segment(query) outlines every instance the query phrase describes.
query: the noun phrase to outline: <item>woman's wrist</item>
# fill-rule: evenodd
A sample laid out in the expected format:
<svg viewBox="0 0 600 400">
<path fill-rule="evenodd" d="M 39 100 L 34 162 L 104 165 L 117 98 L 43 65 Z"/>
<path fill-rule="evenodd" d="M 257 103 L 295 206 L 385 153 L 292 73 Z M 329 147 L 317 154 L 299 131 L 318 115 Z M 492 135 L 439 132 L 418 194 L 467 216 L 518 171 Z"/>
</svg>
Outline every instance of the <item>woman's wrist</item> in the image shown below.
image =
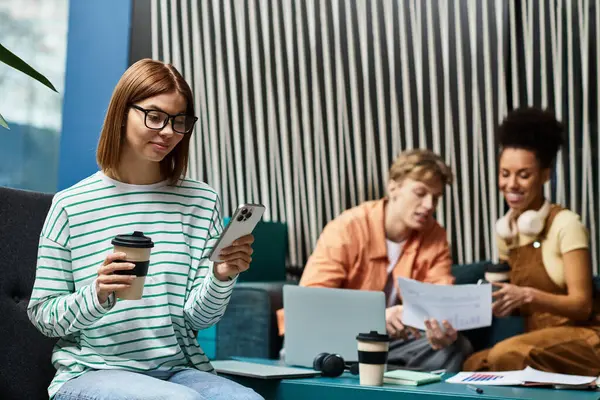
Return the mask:
<svg viewBox="0 0 600 400">
<path fill-rule="evenodd" d="M 535 300 L 536 289 L 531 287 L 525 287 L 523 288 L 524 292 L 523 304 L 532 304 L 536 301 Z"/>
<path fill-rule="evenodd" d="M 95 288 L 96 294 L 99 304 L 103 304 L 107 302 L 109 294 L 107 293 L 102 293 L 100 290 L 99 286 L 99 282 L 97 280 L 93 283 L 95 284 Z"/>
<path fill-rule="evenodd" d="M 219 272 L 219 265 L 220 267 L 221 263 L 216 263 L 214 264 L 213 273 L 214 277 L 218 280 L 224 282 L 231 280 L 230 276 L 226 274 L 223 274 Z"/>
</svg>

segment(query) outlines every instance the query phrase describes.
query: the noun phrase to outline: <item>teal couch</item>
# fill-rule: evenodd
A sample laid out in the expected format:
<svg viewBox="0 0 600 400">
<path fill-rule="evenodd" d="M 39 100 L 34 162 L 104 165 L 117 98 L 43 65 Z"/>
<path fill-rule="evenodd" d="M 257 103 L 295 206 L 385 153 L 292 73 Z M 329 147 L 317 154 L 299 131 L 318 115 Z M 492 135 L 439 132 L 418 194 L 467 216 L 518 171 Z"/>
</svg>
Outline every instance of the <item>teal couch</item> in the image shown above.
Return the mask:
<svg viewBox="0 0 600 400">
<path fill-rule="evenodd" d="M 284 284 L 294 282 L 276 281 L 269 282 L 246 282 L 238 283 L 234 290 L 228 307 L 221 321 L 209 331 L 199 332 L 199 341 L 209 356 L 214 359 L 221 359 L 237 356 L 246 357 L 277 358 L 282 345 L 282 339 L 278 336 L 275 311 L 283 306 L 282 301 L 282 289 Z M 498 319 L 494 319 L 491 327 L 463 332 L 471 341 L 476 350 L 484 349 L 503 339 L 521 333 L 523 329 L 523 323 L 521 317 L 509 317 Z M 484 277 L 485 261 L 462 265 L 453 265 L 452 272 L 456 279 L 457 284 L 475 283 Z"/>
<path fill-rule="evenodd" d="M 251 266 L 248 270 L 239 276 L 238 282 L 280 282 L 286 280 L 286 258 L 288 247 L 287 225 L 285 223 L 266 221 L 260 221 L 255 228 L 253 232 L 254 240 Z M 225 226 L 229 223 L 230 218 L 224 218 Z"/>
<path fill-rule="evenodd" d="M 287 279 L 286 261 L 288 242 L 287 227 L 285 223 L 260 221 L 253 232 L 254 238 L 252 261 L 249 270 L 239 276 L 227 310 L 221 321 L 216 325 L 198 333 L 198 341 L 209 358 L 225 358 L 235 355 L 241 355 L 251 357 L 274 358 L 282 344 L 282 340 L 277 334 L 274 313 L 282 304 L 282 288 Z M 228 223 L 230 218 L 225 218 L 224 223 Z"/>
</svg>

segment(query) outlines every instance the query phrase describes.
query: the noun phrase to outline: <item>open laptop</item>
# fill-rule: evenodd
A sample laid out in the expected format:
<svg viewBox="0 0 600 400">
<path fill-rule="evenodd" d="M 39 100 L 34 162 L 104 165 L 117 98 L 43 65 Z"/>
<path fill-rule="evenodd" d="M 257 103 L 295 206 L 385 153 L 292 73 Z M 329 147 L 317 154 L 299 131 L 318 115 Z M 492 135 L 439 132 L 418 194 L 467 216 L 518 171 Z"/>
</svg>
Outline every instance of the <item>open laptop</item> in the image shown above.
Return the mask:
<svg viewBox="0 0 600 400">
<path fill-rule="evenodd" d="M 385 297 L 384 292 L 344 289 L 317 288 L 286 285 L 283 288 L 283 302 L 285 313 L 285 363 L 294 366 L 312 367 L 314 358 L 320 353 L 335 353 L 343 357 L 346 362 L 358 362 L 358 357 L 356 336 L 360 333 L 369 332 L 375 330 L 380 333 L 386 333 L 385 314 Z"/>
</svg>

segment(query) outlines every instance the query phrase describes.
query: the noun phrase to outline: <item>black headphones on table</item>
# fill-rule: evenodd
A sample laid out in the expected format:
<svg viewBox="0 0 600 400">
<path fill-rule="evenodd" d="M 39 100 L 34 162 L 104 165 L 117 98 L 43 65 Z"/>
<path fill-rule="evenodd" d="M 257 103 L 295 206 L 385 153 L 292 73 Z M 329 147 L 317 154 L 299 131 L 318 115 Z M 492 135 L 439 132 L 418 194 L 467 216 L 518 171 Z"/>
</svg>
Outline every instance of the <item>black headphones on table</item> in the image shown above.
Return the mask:
<svg viewBox="0 0 600 400">
<path fill-rule="evenodd" d="M 347 368 L 352 375 L 358 375 L 358 363 L 346 363 L 340 355 L 327 353 L 319 353 L 313 361 L 313 369 L 321 372 L 323 377 L 340 377 Z"/>
<path fill-rule="evenodd" d="M 322 376 L 329 377 L 337 377 L 343 374 L 345 370 L 349 370 L 352 375 L 359 375 L 359 363 L 370 364 L 384 364 L 387 362 L 388 350 L 386 346 L 385 351 L 361 351 L 359 346 L 358 354 L 359 362 L 347 363 L 344 360 L 339 354 L 321 353 L 316 356 L 313 361 L 313 369 L 322 373 Z M 386 334 L 380 334 L 375 331 L 371 331 L 368 333 L 361 333 L 355 338 L 359 341 L 376 342 L 389 342 L 389 336 Z"/>
</svg>

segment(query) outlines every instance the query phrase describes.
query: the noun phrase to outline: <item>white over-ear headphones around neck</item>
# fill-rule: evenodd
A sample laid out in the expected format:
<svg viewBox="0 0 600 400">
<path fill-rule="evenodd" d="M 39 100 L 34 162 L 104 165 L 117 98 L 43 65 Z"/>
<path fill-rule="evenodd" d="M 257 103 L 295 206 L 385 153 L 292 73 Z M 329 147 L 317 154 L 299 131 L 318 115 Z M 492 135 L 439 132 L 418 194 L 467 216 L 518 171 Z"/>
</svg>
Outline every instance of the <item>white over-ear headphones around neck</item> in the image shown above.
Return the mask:
<svg viewBox="0 0 600 400">
<path fill-rule="evenodd" d="M 503 239 L 511 239 L 515 237 L 518 232 L 528 236 L 534 236 L 539 234 L 543 230 L 545 221 L 549 213 L 551 207 L 549 202 L 546 199 L 540 210 L 529 210 L 522 213 L 517 219 L 516 224 L 511 225 L 510 223 L 512 215 L 514 211 L 511 209 L 502 217 L 496 222 L 496 233 Z"/>
</svg>

